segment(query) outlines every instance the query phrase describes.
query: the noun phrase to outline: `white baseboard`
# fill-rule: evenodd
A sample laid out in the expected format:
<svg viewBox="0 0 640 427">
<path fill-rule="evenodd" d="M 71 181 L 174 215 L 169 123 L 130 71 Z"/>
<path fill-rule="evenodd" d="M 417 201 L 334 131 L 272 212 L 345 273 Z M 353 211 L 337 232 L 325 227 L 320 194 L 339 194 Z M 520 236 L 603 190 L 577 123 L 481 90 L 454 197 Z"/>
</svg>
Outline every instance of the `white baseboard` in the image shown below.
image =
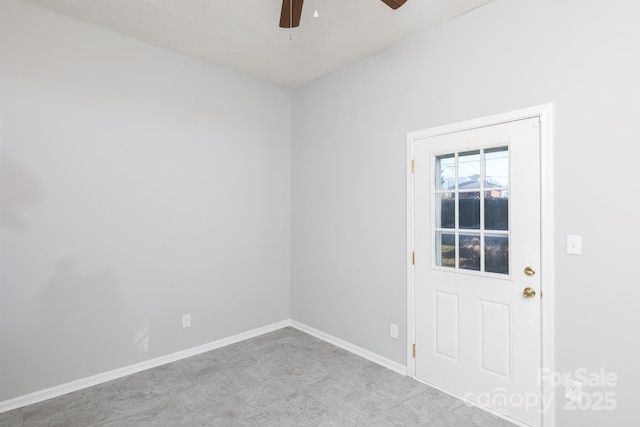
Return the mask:
<svg viewBox="0 0 640 427">
<path fill-rule="evenodd" d="M 402 375 L 407 375 L 407 368 L 403 365 L 333 336 L 293 320 L 284 320 L 205 344 L 149 360 L 84 378 L 0 402 L 0 413 L 36 403 L 133 374 L 213 350 L 271 332 L 289 326 L 293 327 L 299 330 L 387 368 Z"/>
<path fill-rule="evenodd" d="M 73 381 L 35 392 L 0 402 L 0 413 L 8 411 L 56 397 L 96 385 L 143 371 L 193 356 L 229 345 L 289 326 L 289 319 L 278 322 L 198 346 L 156 358 Z"/>
<path fill-rule="evenodd" d="M 406 366 L 383 357 L 377 354 L 335 337 L 294 320 L 290 320 L 290 326 L 329 343 L 348 351 L 384 367 L 405 376 L 407 375 L 407 368 Z"/>
</svg>

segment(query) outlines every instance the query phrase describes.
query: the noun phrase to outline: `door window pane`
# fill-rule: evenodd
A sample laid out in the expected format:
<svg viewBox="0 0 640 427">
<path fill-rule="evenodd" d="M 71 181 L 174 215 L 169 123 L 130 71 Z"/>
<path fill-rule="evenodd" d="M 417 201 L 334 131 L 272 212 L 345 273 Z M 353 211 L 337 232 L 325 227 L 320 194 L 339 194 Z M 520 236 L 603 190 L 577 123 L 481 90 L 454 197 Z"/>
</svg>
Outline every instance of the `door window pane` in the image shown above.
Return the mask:
<svg viewBox="0 0 640 427">
<path fill-rule="evenodd" d="M 459 228 L 464 229 L 480 229 L 480 192 L 467 192 L 463 193 L 459 193 Z"/>
<path fill-rule="evenodd" d="M 485 151 L 485 188 L 505 188 L 509 186 L 509 154 L 508 147 L 502 147 Z"/>
<path fill-rule="evenodd" d="M 458 161 L 458 189 L 480 188 L 480 183 L 481 172 L 480 167 L 480 151 L 474 151 L 472 152 L 460 153 Z"/>
<path fill-rule="evenodd" d="M 436 196 L 436 228 L 455 228 L 455 193 L 438 193 Z"/>
<path fill-rule="evenodd" d="M 436 252 L 437 256 L 437 265 L 439 266 L 450 267 L 455 268 L 455 254 L 456 250 L 455 241 L 455 234 L 440 232 L 436 232 L 436 244 L 437 248 Z"/>
<path fill-rule="evenodd" d="M 463 269 L 479 271 L 480 269 L 480 236 L 476 235 L 465 235 L 461 234 L 459 237 L 460 244 L 459 253 L 459 268 Z"/>
<path fill-rule="evenodd" d="M 438 157 L 436 164 L 436 189 L 441 190 L 450 190 L 455 188 L 455 182 L 456 170 L 455 166 L 456 160 L 454 154 Z"/>
<path fill-rule="evenodd" d="M 485 271 L 493 273 L 509 274 L 509 240 L 507 236 L 485 236 Z"/>
<path fill-rule="evenodd" d="M 484 203 L 484 214 L 485 230 L 508 230 L 509 220 L 508 216 L 509 202 L 508 190 L 493 190 L 485 192 Z"/>
</svg>

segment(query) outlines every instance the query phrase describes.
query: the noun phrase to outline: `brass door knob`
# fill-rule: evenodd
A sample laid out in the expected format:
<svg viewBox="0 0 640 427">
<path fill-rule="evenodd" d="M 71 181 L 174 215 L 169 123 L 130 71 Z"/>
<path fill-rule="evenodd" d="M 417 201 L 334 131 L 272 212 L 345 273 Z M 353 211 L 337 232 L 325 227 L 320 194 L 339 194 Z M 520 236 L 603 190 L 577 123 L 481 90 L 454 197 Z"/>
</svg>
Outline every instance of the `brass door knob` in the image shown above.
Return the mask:
<svg viewBox="0 0 640 427">
<path fill-rule="evenodd" d="M 536 294 L 536 290 L 530 287 L 526 287 L 523 291 L 523 296 L 527 298 L 531 298 L 535 296 Z"/>
<path fill-rule="evenodd" d="M 535 275 L 535 271 L 532 267 L 528 266 L 524 268 L 524 274 L 528 276 L 532 276 Z"/>
</svg>

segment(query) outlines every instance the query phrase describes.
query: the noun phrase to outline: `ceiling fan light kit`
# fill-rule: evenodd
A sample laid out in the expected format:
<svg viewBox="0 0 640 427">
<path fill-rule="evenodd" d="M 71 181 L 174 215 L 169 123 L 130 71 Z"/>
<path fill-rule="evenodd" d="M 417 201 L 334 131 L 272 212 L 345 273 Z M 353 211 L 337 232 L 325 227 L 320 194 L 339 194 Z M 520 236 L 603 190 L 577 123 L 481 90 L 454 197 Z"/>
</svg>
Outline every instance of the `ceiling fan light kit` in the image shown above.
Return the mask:
<svg viewBox="0 0 640 427">
<path fill-rule="evenodd" d="M 284 28 L 289 28 L 298 27 L 300 23 L 303 5 L 304 0 L 282 0 L 282 4 L 279 27 Z M 397 9 L 403 5 L 407 0 L 380 0 L 392 9 Z M 313 15 L 316 19 L 319 16 L 316 8 Z"/>
</svg>

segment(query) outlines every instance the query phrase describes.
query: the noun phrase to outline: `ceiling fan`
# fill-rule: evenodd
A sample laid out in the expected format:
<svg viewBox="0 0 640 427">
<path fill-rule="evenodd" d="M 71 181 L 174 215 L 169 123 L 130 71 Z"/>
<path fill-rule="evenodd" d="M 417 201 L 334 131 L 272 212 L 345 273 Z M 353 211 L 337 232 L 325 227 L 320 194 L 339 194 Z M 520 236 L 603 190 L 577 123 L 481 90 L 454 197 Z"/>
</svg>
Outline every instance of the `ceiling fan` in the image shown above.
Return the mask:
<svg viewBox="0 0 640 427">
<path fill-rule="evenodd" d="M 282 6 L 279 26 L 282 28 L 298 27 L 300 23 L 301 15 L 304 0 L 282 0 Z M 395 10 L 404 4 L 407 0 L 382 0 L 386 5 Z"/>
</svg>

